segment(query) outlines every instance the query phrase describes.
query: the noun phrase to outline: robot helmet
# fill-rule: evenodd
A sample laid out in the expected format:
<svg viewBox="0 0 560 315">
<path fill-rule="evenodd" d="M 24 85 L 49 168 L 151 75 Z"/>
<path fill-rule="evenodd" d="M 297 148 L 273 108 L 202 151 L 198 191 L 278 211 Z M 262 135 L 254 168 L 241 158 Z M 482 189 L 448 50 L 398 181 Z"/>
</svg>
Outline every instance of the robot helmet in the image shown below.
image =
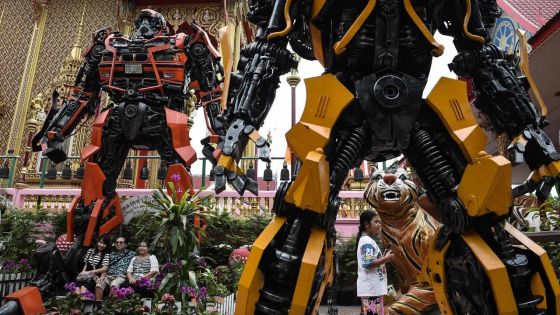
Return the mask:
<svg viewBox="0 0 560 315">
<path fill-rule="evenodd" d="M 168 28 L 166 24 L 166 21 L 162 14 L 153 10 L 149 9 L 143 9 L 137 17 L 134 23 L 135 27 L 135 35 L 144 39 L 148 39 L 168 33 Z"/>
</svg>

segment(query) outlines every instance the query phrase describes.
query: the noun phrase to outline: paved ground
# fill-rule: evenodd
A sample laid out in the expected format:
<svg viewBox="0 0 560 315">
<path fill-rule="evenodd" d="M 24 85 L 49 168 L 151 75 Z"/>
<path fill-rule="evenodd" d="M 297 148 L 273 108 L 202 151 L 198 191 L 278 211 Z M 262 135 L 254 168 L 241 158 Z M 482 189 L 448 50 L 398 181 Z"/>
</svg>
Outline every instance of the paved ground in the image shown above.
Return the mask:
<svg viewBox="0 0 560 315">
<path fill-rule="evenodd" d="M 339 306 L 338 309 L 338 315 L 359 315 L 360 313 L 360 307 L 358 306 Z M 320 309 L 320 315 L 327 315 L 328 308 L 325 306 L 321 306 Z"/>
</svg>

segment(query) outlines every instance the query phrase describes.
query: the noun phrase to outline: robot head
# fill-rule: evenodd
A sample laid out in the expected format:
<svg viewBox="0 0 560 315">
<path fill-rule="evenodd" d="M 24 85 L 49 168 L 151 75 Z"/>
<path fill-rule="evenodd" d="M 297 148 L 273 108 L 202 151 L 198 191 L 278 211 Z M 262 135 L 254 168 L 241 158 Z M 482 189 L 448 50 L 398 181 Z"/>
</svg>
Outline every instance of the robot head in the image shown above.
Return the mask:
<svg viewBox="0 0 560 315">
<path fill-rule="evenodd" d="M 143 9 L 138 16 L 134 22 L 135 30 L 134 34 L 138 37 L 148 39 L 168 33 L 168 29 L 166 23 L 166 21 L 162 14 L 150 9 Z"/>
</svg>

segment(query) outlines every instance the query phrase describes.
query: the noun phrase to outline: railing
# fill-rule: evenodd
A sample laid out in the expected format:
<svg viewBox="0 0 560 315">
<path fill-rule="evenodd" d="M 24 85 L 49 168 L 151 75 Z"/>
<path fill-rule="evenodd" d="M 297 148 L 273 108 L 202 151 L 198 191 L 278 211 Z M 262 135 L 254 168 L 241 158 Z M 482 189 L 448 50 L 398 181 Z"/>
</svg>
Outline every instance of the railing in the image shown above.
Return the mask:
<svg viewBox="0 0 560 315">
<path fill-rule="evenodd" d="M 66 161 L 62 162 L 63 164 L 62 171 L 56 169 L 54 164 L 51 164 L 47 158 L 43 155 L 40 162 L 40 170 L 26 174 L 26 184 L 41 188 L 54 183 L 58 186 L 70 186 L 75 187 L 79 185 L 81 178 L 76 176 L 77 170 L 81 167 L 79 159 L 79 156 L 68 156 Z M 123 167 L 117 183 L 120 188 L 130 188 L 135 178 L 141 177 L 137 172 L 144 167 L 148 167 L 148 163 L 137 164 L 144 160 L 157 160 L 161 162 L 152 164 L 150 167 L 155 167 L 160 168 L 162 164 L 159 155 L 156 154 L 152 155 L 133 155 L 127 156 L 127 162 Z M 0 187 L 7 188 L 13 188 L 17 161 L 20 156 L 12 155 L 0 156 L 0 174 L 4 174 L 5 177 L 0 177 Z M 193 174 L 194 188 L 206 188 L 210 183 L 210 171 L 212 164 L 208 165 L 207 158 L 199 158 L 201 163 L 196 165 L 197 173 L 200 169 L 200 174 Z M 262 161 L 257 157 L 242 157 L 242 161 L 252 161 L 254 165 L 254 170 L 262 173 L 266 169 L 267 163 Z M 277 181 L 276 176 L 267 184 L 259 186 L 262 189 L 275 190 Z M 271 157 L 271 161 L 280 161 L 286 159 L 283 157 Z M 124 178 L 125 170 L 128 170 L 129 178 Z M 150 175 L 146 178 L 140 178 L 149 183 Z M 147 186 L 144 188 L 157 188 L 153 186 Z M 128 161 L 135 162 L 128 165 Z M 276 168 L 277 173 L 280 173 L 278 168 Z M 253 178 L 263 177 L 258 175 Z M 157 184 L 162 185 L 161 180 Z M 151 172 L 152 176 L 156 172 Z"/>
<path fill-rule="evenodd" d="M 211 195 L 215 211 L 227 211 L 233 215 L 244 216 L 255 214 L 271 213 L 275 194 L 275 191 L 260 191 L 258 197 L 248 192 L 241 196 L 236 191 L 225 191 L 217 195 L 213 190 L 204 190 L 200 192 L 201 196 Z M 73 198 L 80 194 L 80 189 L 76 188 L 72 189 L 49 189 L 31 188 L 19 189 L 9 188 L 4 190 L 5 195 L 14 202 L 14 204 L 20 208 L 27 209 L 48 209 L 54 211 L 66 211 Z M 344 236 L 350 236 L 357 233 L 357 224 L 360 213 L 365 210 L 371 208 L 363 198 L 363 192 L 359 191 L 342 191 L 339 195 L 343 200 L 343 205 L 338 214 L 337 223 L 337 230 Z M 135 196 L 151 196 L 154 190 L 150 189 L 116 189 L 122 201 Z"/>
<path fill-rule="evenodd" d="M 216 304 L 216 308 L 219 314 L 226 315 L 233 315 L 235 310 L 235 303 L 236 295 L 237 294 L 233 293 L 224 298 L 223 302 L 217 303 Z"/>
<path fill-rule="evenodd" d="M 10 187 L 9 188 L 13 187 L 13 185 L 17 160 L 20 156 L 9 153 L 8 155 L 1 155 L 0 157 L 0 161 L 2 161 L 0 164 L 0 178 L 7 179 L 6 183 L 6 187 Z"/>
</svg>

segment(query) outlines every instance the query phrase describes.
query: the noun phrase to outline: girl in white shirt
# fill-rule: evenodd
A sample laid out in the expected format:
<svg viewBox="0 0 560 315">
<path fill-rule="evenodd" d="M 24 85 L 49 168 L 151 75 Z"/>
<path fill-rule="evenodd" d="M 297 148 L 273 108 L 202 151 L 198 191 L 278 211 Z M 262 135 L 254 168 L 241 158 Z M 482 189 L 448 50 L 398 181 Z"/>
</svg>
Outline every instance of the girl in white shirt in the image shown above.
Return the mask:
<svg viewBox="0 0 560 315">
<path fill-rule="evenodd" d="M 387 292 L 387 274 L 385 264 L 393 259 L 394 255 L 389 250 L 383 255 L 379 247 L 374 240 L 373 236 L 378 235 L 381 230 L 381 220 L 376 211 L 366 210 L 360 216 L 360 222 L 358 235 L 357 258 L 358 266 L 357 295 L 362 301 L 362 314 L 367 315 L 384 315 L 383 301 L 383 297 Z"/>
</svg>

